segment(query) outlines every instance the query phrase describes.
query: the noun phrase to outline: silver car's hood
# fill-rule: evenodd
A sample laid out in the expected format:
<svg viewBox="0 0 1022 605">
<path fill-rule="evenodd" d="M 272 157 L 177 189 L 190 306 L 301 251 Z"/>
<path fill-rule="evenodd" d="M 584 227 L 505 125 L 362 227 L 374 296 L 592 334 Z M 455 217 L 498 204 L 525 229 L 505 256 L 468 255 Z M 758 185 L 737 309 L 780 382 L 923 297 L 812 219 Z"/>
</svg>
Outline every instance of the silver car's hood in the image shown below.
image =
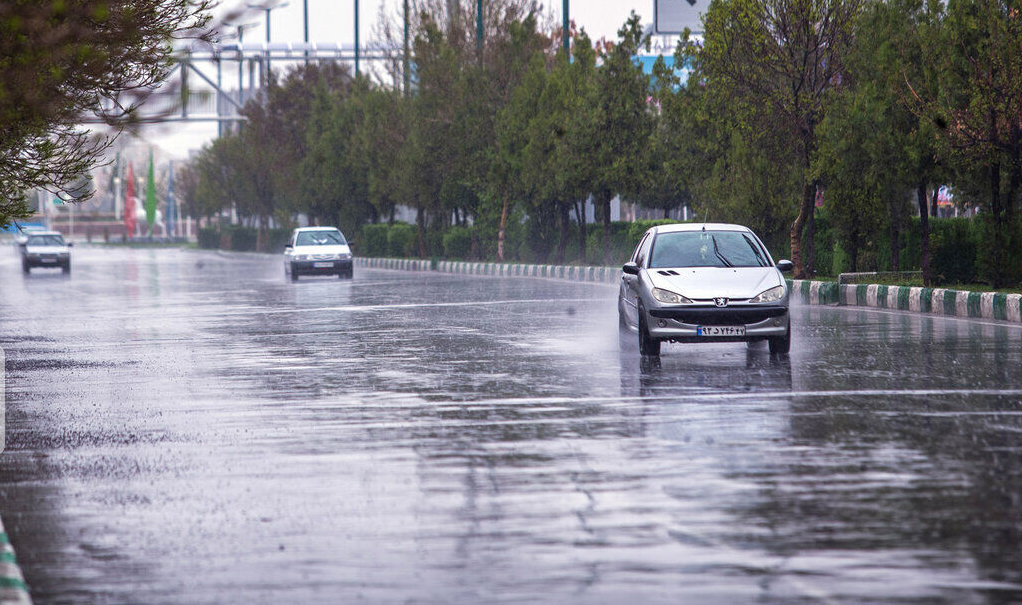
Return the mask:
<svg viewBox="0 0 1022 605">
<path fill-rule="evenodd" d="M 669 290 L 692 299 L 711 299 L 717 297 L 726 297 L 732 299 L 749 299 L 768 289 L 783 284 L 781 273 L 774 267 L 747 267 L 733 268 L 702 267 L 698 268 L 669 268 L 647 269 L 646 272 L 653 287 Z M 665 272 L 678 275 L 664 275 Z"/>
</svg>

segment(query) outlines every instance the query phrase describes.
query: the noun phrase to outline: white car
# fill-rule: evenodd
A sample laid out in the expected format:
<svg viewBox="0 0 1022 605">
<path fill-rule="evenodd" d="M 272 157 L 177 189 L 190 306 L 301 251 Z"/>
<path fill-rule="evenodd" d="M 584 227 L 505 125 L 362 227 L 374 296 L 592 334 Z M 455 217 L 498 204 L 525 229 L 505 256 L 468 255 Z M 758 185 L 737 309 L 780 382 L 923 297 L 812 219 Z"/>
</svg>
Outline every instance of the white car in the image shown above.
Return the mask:
<svg viewBox="0 0 1022 605">
<path fill-rule="evenodd" d="M 70 273 L 70 251 L 71 243 L 65 242 L 61 233 L 50 231 L 34 231 L 27 234 L 26 241 L 20 246 L 22 253 L 22 264 L 23 272 L 27 274 L 35 267 L 56 268 L 61 268 L 64 273 Z"/>
<path fill-rule="evenodd" d="M 621 329 L 638 332 L 640 354 L 647 356 L 659 356 L 661 342 L 749 342 L 766 340 L 772 353 L 788 354 L 790 346 L 789 293 L 781 271 L 791 271 L 793 264 L 785 259 L 775 263 L 758 237 L 746 227 L 727 224 L 688 224 L 657 225 L 643 235 L 629 262 L 624 265 L 618 303 Z"/>
<path fill-rule="evenodd" d="M 285 248 L 284 259 L 285 274 L 290 276 L 292 281 L 297 281 L 300 275 L 336 275 L 342 278 L 353 278 L 353 261 L 351 249 L 343 235 L 336 227 L 306 227 L 295 229 L 289 242 Z"/>
</svg>

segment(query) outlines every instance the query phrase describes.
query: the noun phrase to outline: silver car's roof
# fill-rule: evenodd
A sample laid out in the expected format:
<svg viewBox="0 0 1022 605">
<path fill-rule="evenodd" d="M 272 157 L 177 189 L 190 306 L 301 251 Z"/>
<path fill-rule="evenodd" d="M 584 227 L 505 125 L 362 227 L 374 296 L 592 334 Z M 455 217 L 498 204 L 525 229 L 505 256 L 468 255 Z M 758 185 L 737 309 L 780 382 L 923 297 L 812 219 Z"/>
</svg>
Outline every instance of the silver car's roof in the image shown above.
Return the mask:
<svg viewBox="0 0 1022 605">
<path fill-rule="evenodd" d="M 749 228 L 741 225 L 717 223 L 677 223 L 675 224 L 661 225 L 650 228 L 657 233 L 701 231 L 704 229 L 708 231 L 728 231 L 753 232 Z"/>
</svg>

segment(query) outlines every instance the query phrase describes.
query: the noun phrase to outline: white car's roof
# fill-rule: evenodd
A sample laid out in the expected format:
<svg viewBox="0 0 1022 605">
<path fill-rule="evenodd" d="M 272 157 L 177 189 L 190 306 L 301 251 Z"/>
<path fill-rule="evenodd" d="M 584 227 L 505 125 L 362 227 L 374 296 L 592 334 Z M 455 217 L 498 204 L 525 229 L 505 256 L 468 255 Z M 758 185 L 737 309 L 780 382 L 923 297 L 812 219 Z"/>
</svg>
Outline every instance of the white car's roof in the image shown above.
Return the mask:
<svg viewBox="0 0 1022 605">
<path fill-rule="evenodd" d="M 318 227 L 304 227 L 295 229 L 296 232 L 321 231 L 339 231 L 339 229 L 335 227 L 331 227 L 327 226 L 327 227 L 320 226 Z"/>
<path fill-rule="evenodd" d="M 700 231 L 704 229 L 708 231 L 729 231 L 752 232 L 749 228 L 741 225 L 716 223 L 675 223 L 677 224 L 660 225 L 653 228 L 658 233 L 679 232 Z"/>
<path fill-rule="evenodd" d="M 30 231 L 25 233 L 25 235 L 34 236 L 51 236 L 56 235 L 61 237 L 64 235 L 60 232 L 56 231 Z"/>
</svg>

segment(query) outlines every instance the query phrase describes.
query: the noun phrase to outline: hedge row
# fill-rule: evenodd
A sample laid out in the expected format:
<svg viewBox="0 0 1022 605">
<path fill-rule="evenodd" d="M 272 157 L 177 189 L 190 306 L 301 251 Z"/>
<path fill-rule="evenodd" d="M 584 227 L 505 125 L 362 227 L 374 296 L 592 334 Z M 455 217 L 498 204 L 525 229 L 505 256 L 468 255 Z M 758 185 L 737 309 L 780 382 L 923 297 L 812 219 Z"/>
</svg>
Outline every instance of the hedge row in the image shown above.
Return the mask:
<svg viewBox="0 0 1022 605">
<path fill-rule="evenodd" d="M 235 251 L 257 251 L 258 232 L 256 228 L 236 225 L 224 225 L 219 228 L 215 227 L 199 228 L 197 235 L 199 248 L 210 249 L 219 249 Z M 276 253 L 283 252 L 284 248 L 291 236 L 291 229 L 267 229 L 267 239 L 263 251 Z"/>
<path fill-rule="evenodd" d="M 931 263 L 939 285 L 976 283 L 982 281 L 984 263 L 997 262 L 991 251 L 994 246 L 981 244 L 990 240 L 984 221 L 968 218 L 930 219 Z M 357 256 L 374 257 L 418 257 L 417 226 L 405 223 L 364 225 L 352 243 Z M 443 252 L 435 256 L 451 260 L 485 261 L 495 259 L 496 236 L 490 230 L 473 226 L 454 226 L 441 233 L 428 233 L 427 249 Z M 818 274 L 834 276 L 851 270 L 849 256 L 841 247 L 825 215 L 817 215 L 815 229 L 815 267 Z M 256 251 L 257 232 L 255 228 L 225 224 L 219 230 L 215 227 L 198 229 L 198 243 L 201 248 L 246 251 Z M 625 262 L 645 231 L 652 226 L 677 222 L 669 220 L 641 220 L 632 222 L 612 222 L 611 227 L 612 265 Z M 884 231 L 876 241 L 867 242 L 858 258 L 857 271 L 891 271 L 892 267 L 888 232 Z M 918 218 L 912 218 L 902 233 L 899 270 L 904 271 L 921 271 L 920 223 Z M 506 232 L 505 259 L 512 262 L 548 262 L 552 260 L 552 252 L 541 258 L 531 251 L 527 230 L 518 225 Z M 603 224 L 589 224 L 586 240 L 586 264 L 603 265 Z M 266 252 L 281 252 L 291 233 L 289 229 L 269 229 Z M 578 226 L 573 225 L 565 252 L 565 264 L 577 264 L 580 257 L 578 246 Z M 774 258 L 790 258 L 790 249 L 786 246 L 770 246 Z M 1022 241 L 1022 226 L 1016 238 L 1000 247 L 1012 246 Z"/>
</svg>

